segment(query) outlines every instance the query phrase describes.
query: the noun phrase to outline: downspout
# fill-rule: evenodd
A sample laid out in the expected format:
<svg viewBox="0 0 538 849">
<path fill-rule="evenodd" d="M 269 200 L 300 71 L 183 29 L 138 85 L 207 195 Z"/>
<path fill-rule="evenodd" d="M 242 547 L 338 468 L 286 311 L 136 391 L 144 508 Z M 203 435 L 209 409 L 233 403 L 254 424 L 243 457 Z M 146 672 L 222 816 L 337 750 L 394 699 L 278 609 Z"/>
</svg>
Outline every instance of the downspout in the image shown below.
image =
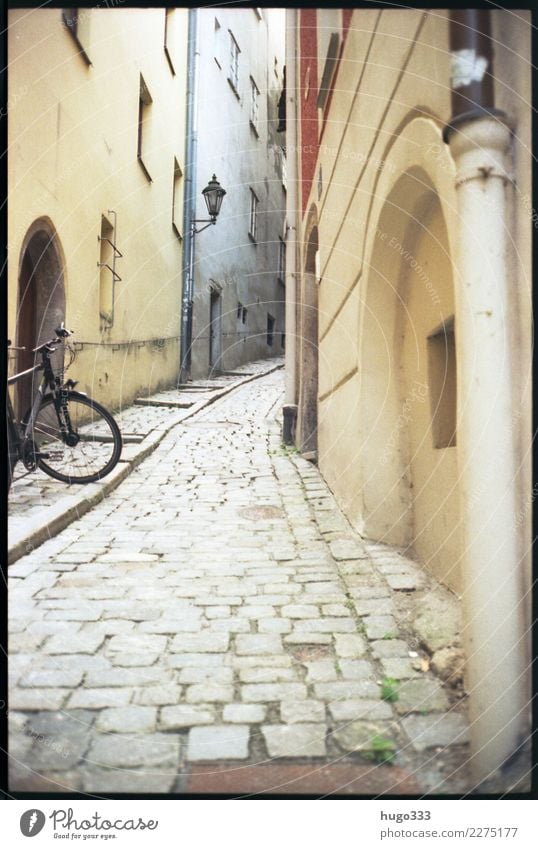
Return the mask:
<svg viewBox="0 0 538 849">
<path fill-rule="evenodd" d="M 285 361 L 285 397 L 283 409 L 283 443 L 294 444 L 297 414 L 296 391 L 296 343 L 297 339 L 296 322 L 297 253 L 298 201 L 298 164 L 297 125 L 298 117 L 297 94 L 297 29 L 298 13 L 296 9 L 286 9 L 286 144 L 287 186 L 286 214 L 285 313 L 285 332 L 286 336 Z"/>
<path fill-rule="evenodd" d="M 458 458 L 464 533 L 463 592 L 466 659 L 466 686 L 469 696 L 472 772 L 477 785 L 494 776 L 516 752 L 528 733 L 524 624 L 523 579 L 518 553 L 517 497 L 517 468 L 513 430 L 513 371 L 507 321 L 511 303 L 507 265 L 507 232 L 506 193 L 511 183 L 509 160 L 511 129 L 507 115 L 494 107 L 493 64 L 489 11 L 463 9 L 450 11 L 450 46 L 452 58 L 452 117 L 444 133 L 456 166 L 457 219 L 456 332 L 458 369 Z"/>
<path fill-rule="evenodd" d="M 181 345 L 180 382 L 185 382 L 190 376 L 192 353 L 192 321 L 194 286 L 194 245 L 195 241 L 192 223 L 196 217 L 197 148 L 198 74 L 199 53 L 198 8 L 189 9 L 188 27 L 187 92 L 185 174 L 185 197 L 183 221 L 184 245 L 184 258 L 181 315 Z"/>
</svg>

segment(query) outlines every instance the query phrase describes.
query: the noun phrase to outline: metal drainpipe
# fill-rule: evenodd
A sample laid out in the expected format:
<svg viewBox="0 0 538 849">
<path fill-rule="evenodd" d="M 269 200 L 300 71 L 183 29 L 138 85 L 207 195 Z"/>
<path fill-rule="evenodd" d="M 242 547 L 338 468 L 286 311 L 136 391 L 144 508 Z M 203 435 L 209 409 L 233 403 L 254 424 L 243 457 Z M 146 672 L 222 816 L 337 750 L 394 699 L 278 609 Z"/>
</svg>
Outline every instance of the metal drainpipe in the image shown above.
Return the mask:
<svg viewBox="0 0 538 849">
<path fill-rule="evenodd" d="M 184 251 L 183 282 L 181 312 L 181 345 L 180 382 L 184 382 L 190 377 L 192 334 L 192 319 L 194 284 L 194 236 L 192 223 L 196 216 L 197 147 L 198 71 L 199 56 L 198 9 L 194 8 L 189 10 L 188 29 L 188 71 L 186 123 L 185 184 L 185 197 L 183 223 L 184 241 Z"/>
<path fill-rule="evenodd" d="M 297 414 L 295 361 L 296 351 L 296 291 L 297 269 L 298 176 L 297 123 L 298 117 L 296 71 L 297 53 L 297 25 L 298 13 L 296 9 L 286 9 L 286 154 L 287 176 L 286 233 L 286 262 L 285 271 L 286 283 L 285 328 L 286 338 L 285 361 L 285 402 L 283 408 L 283 432 L 282 436 L 284 444 L 293 444 Z"/>
<path fill-rule="evenodd" d="M 490 777 L 515 753 L 528 732 L 522 567 L 519 562 L 516 511 L 517 468 L 512 418 L 513 376 L 507 318 L 511 307 L 506 252 L 506 192 L 511 180 L 507 163 L 512 132 L 506 115 L 494 107 L 492 47 L 490 37 L 490 17 L 488 11 L 464 9 L 450 12 L 450 45 L 452 56 L 452 119 L 443 133 L 456 165 L 458 217 L 456 276 L 458 384 L 458 459 L 463 511 L 465 552 L 463 567 L 464 636 L 466 652 L 466 686 L 469 696 L 473 780 L 479 783 Z"/>
</svg>

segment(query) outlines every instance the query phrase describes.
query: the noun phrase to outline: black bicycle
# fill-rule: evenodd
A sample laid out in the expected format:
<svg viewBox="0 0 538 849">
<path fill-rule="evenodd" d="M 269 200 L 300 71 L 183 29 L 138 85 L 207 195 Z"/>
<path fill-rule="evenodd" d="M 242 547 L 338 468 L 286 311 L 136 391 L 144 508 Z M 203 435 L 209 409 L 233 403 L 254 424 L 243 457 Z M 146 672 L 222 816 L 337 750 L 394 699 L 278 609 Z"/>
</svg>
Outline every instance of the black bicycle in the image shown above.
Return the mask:
<svg viewBox="0 0 538 849">
<path fill-rule="evenodd" d="M 64 381 L 64 371 L 72 361 L 55 372 L 50 358 L 72 333 L 62 325 L 55 330 L 56 337 L 32 350 L 42 360 L 32 367 L 7 379 L 9 386 L 41 370 L 43 377 L 35 393 L 31 407 L 18 422 L 10 398 L 7 393 L 8 491 L 11 484 L 16 464 L 21 461 L 29 472 L 39 468 L 48 475 L 62 482 L 85 484 L 98 481 L 109 473 L 118 463 L 122 448 L 121 432 L 114 418 L 104 407 L 81 392 L 74 391 L 78 382 L 71 380 Z"/>
</svg>

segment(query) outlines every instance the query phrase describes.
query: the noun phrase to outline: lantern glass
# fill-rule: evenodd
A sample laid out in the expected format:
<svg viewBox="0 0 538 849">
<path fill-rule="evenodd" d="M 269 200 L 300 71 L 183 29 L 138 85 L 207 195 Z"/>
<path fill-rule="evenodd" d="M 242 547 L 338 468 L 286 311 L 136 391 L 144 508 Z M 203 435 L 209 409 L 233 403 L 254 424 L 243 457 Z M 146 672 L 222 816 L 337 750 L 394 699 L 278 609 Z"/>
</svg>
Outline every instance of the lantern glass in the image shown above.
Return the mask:
<svg viewBox="0 0 538 849">
<path fill-rule="evenodd" d="M 226 192 L 217 180 L 215 173 L 211 180 L 202 192 L 207 206 L 208 212 L 212 220 L 215 220 L 219 214 L 222 202 Z"/>
</svg>

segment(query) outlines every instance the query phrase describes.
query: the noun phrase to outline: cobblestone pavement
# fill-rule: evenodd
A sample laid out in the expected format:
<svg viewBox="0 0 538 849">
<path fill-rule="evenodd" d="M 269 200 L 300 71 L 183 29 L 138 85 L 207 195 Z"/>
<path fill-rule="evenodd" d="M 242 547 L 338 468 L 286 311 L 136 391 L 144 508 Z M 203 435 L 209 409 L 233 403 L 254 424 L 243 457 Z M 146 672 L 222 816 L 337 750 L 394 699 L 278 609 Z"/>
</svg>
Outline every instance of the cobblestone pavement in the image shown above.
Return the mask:
<svg viewBox="0 0 538 849">
<path fill-rule="evenodd" d="M 461 693 L 432 673 L 432 653 L 446 644 L 457 644 L 458 637 L 438 621 L 418 639 L 413 628 L 416 603 L 428 596 L 427 610 L 445 610 L 442 593 L 413 562 L 388 546 L 367 543 L 351 530 L 315 467 L 280 445 L 280 427 L 275 418 L 282 404 L 283 373 L 278 371 L 245 385 L 171 431 L 152 454 L 115 491 L 83 517 L 10 568 L 10 787 L 13 792 L 156 793 L 362 793 L 369 794 L 460 793 L 469 787 L 465 767 L 468 731 Z"/>
</svg>

